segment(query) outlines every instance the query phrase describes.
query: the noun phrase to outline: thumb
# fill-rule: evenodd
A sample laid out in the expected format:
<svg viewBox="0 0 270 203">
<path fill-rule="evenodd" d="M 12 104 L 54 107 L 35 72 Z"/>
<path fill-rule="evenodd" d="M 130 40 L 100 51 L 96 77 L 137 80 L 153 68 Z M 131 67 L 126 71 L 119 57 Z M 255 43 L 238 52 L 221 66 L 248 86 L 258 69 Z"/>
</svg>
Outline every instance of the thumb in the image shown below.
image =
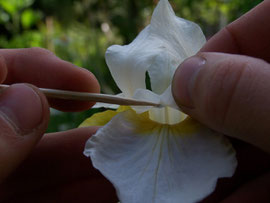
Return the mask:
<svg viewBox="0 0 270 203">
<path fill-rule="evenodd" d="M 16 84 L 8 88 L 8 89 L 1 93 L 0 100 L 0 182 L 2 182 L 27 156 L 39 140 L 45 131 L 49 120 L 49 107 L 46 99 L 36 88 L 29 85 L 21 84 Z"/>
<path fill-rule="evenodd" d="M 172 85 L 172 91 L 176 102 L 184 112 L 213 129 L 230 136 L 235 137 L 258 146 L 266 151 L 270 152 L 270 130 L 269 126 L 270 120 L 270 65 L 262 60 L 245 56 L 217 53 L 201 53 L 196 56 L 189 58 L 181 64 L 175 73 Z"/>
</svg>

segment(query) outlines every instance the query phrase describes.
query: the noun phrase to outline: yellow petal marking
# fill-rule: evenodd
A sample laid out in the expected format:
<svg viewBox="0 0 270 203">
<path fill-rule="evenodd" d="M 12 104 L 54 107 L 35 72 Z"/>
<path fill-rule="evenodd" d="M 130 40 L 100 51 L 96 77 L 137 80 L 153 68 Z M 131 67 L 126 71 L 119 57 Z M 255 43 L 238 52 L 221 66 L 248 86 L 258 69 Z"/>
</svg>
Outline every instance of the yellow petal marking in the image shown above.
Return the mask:
<svg viewBox="0 0 270 203">
<path fill-rule="evenodd" d="M 112 110 L 108 110 L 103 112 L 97 113 L 93 115 L 89 118 L 84 121 L 83 122 L 79 127 L 99 126 L 103 126 L 107 124 L 113 117 L 119 113 L 130 109 L 130 107 L 126 106 L 120 106 L 117 110 L 117 111 Z"/>
</svg>

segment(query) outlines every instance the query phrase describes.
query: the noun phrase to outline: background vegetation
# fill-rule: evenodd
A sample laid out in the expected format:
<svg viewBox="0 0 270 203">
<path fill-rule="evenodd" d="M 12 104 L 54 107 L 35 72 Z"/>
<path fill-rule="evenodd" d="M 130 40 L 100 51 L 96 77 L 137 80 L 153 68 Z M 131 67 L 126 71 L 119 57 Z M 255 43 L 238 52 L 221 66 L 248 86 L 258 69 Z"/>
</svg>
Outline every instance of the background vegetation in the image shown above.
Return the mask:
<svg viewBox="0 0 270 203">
<path fill-rule="evenodd" d="M 117 93 L 118 90 L 113 81 L 104 60 L 104 54 L 108 46 L 115 44 L 126 44 L 132 41 L 144 26 L 149 23 L 151 14 L 158 0 L 0 0 L 0 48 L 13 48 L 42 47 L 53 51 L 56 55 L 81 67 L 87 68 L 94 73 L 100 82 L 103 93 Z M 220 29 L 249 10 L 263 0 L 170 0 L 171 3 L 178 16 L 185 18 L 200 24 L 207 37 L 210 37 Z M 48 131 L 49 132 L 64 130 L 77 127 L 83 120 L 91 115 L 96 110 L 91 110 L 80 113 L 64 113 L 51 109 L 52 115 Z"/>
</svg>

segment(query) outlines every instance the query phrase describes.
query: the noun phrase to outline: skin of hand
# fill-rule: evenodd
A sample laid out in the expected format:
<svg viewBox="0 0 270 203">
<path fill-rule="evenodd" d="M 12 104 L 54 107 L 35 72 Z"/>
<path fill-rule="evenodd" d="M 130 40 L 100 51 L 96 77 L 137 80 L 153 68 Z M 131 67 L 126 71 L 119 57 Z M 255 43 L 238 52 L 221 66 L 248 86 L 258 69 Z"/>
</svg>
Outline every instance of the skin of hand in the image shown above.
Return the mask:
<svg viewBox="0 0 270 203">
<path fill-rule="evenodd" d="M 88 71 L 60 59 L 47 50 L 39 48 L 32 48 L 28 49 L 6 49 L 0 50 L 0 83 L 11 84 L 11 87 L 0 94 L 0 202 L 73 202 L 83 200 L 93 201 L 97 200 L 104 201 L 116 199 L 114 190 L 110 183 L 93 168 L 88 158 L 84 157 L 82 153 L 86 140 L 95 132 L 97 128 L 83 128 L 65 132 L 43 135 L 46 130 L 49 119 L 49 106 L 64 111 L 80 111 L 89 109 L 93 104 L 88 102 L 80 102 L 59 100 L 55 99 L 47 100 L 45 96 L 40 92 L 36 86 L 41 87 L 86 92 L 99 92 L 100 88 L 96 78 Z M 98 196 L 104 190 L 108 191 L 108 196 Z"/>
<path fill-rule="evenodd" d="M 236 173 L 232 180 L 226 183 L 230 188 L 234 188 L 234 191 L 228 192 L 228 197 L 218 198 L 215 200 L 226 202 L 270 202 L 270 129 L 269 125 L 270 121 L 270 37 L 270 1 L 263 1 L 262 3 L 240 18 L 226 27 L 209 40 L 197 55 L 184 61 L 177 70 L 174 76 L 172 87 L 172 91 L 176 102 L 184 112 L 207 126 L 232 138 L 235 138 L 251 145 L 246 144 L 234 140 L 233 143 L 236 149 L 239 163 Z M 208 200 L 215 196 L 217 193 L 212 195 Z"/>
</svg>

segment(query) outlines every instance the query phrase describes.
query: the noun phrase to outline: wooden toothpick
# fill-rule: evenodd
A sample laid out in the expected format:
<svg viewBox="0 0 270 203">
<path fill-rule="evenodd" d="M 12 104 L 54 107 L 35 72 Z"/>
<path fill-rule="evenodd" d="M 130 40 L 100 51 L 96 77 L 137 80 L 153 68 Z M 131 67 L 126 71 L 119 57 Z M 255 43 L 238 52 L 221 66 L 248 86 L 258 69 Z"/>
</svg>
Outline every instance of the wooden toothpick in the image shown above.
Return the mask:
<svg viewBox="0 0 270 203">
<path fill-rule="evenodd" d="M 113 104 L 121 105 L 136 106 L 148 106 L 161 107 L 161 105 L 160 104 L 144 101 L 137 100 L 133 99 L 121 98 L 117 96 L 113 95 L 104 94 L 92 93 L 80 92 L 61 90 L 55 89 L 39 88 L 39 90 L 45 94 L 47 98 L 52 98 L 69 100 L 84 101 L 99 102 Z M 9 85 L 0 84 L 0 90 L 3 90 L 9 87 Z"/>
</svg>

